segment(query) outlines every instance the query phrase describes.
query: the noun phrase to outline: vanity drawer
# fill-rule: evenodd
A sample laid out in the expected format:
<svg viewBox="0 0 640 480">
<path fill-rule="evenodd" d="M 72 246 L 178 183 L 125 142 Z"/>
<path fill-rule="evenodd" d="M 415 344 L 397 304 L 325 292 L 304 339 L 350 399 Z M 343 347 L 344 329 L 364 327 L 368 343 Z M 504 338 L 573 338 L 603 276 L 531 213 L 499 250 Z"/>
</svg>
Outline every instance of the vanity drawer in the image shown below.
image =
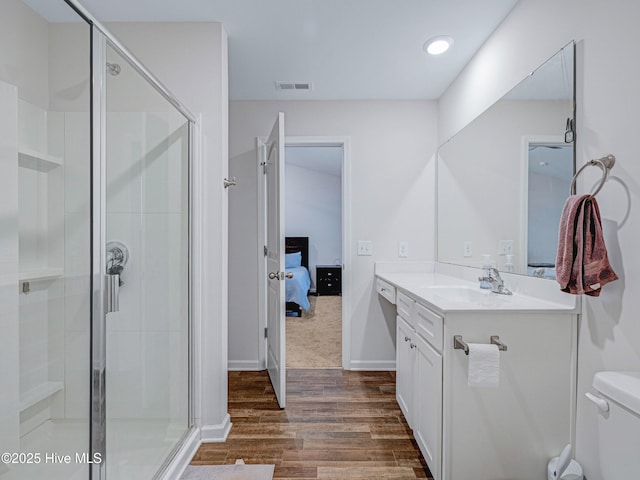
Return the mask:
<svg viewBox="0 0 640 480">
<path fill-rule="evenodd" d="M 434 347 L 438 352 L 442 352 L 443 340 L 443 320 L 440 316 L 418 303 L 414 304 L 414 325 L 416 332 Z"/>
<path fill-rule="evenodd" d="M 396 288 L 392 285 L 378 278 L 376 281 L 376 289 L 377 293 L 384 297 L 392 304 L 396 304 Z"/>
<path fill-rule="evenodd" d="M 414 309 L 415 301 L 406 295 L 399 291 L 397 293 L 397 313 L 413 327 L 415 326 L 414 323 L 413 313 Z"/>
</svg>

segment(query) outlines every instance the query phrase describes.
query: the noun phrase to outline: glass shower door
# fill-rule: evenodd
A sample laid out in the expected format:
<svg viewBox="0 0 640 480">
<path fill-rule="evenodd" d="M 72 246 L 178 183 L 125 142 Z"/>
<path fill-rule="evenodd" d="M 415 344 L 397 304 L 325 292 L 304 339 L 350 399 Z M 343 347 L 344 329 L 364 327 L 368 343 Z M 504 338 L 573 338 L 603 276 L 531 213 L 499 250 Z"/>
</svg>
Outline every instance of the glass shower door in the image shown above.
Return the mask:
<svg viewBox="0 0 640 480">
<path fill-rule="evenodd" d="M 108 479 L 152 479 L 190 428 L 189 402 L 189 122 L 112 47 L 107 46 L 106 117 L 106 272 L 114 290 L 120 290 L 106 317 L 106 474 Z"/>
<path fill-rule="evenodd" d="M 1 2 L 0 22 L 0 480 L 86 480 L 89 475 L 90 420 L 91 260 L 91 171 L 90 25 L 61 0 L 35 6 L 21 1 Z M 66 20 L 62 22 L 49 21 L 51 17 Z"/>
</svg>

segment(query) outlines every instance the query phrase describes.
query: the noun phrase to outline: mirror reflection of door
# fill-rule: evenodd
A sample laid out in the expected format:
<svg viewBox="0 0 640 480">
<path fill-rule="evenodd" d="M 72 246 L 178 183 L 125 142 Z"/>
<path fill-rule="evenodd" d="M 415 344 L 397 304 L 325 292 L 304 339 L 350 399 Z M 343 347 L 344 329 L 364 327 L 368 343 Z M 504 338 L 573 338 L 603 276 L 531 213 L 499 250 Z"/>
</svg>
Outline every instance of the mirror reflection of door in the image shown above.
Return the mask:
<svg viewBox="0 0 640 480">
<path fill-rule="evenodd" d="M 568 195 L 573 175 L 574 159 L 573 144 L 555 143 L 549 142 L 539 143 L 529 143 L 528 152 L 528 219 L 527 252 L 527 274 L 544 278 L 555 278 L 555 262 L 557 250 L 558 229 L 561 214 L 564 203 Z"/>
</svg>

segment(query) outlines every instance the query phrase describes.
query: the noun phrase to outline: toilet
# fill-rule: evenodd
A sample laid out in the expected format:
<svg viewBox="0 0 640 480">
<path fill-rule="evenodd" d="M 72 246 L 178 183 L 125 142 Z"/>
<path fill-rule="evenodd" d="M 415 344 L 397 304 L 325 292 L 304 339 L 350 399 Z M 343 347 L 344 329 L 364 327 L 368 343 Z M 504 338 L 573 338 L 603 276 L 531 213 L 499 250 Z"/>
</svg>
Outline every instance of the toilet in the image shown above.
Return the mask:
<svg viewBox="0 0 640 480">
<path fill-rule="evenodd" d="M 640 436 L 640 372 L 616 372 L 610 371 L 596 373 L 593 382 L 593 387 L 598 391 L 599 395 L 586 394 L 588 398 L 598 405 L 598 424 L 599 454 L 602 480 L 640 479 L 640 452 L 638 446 L 638 440 Z"/>
</svg>

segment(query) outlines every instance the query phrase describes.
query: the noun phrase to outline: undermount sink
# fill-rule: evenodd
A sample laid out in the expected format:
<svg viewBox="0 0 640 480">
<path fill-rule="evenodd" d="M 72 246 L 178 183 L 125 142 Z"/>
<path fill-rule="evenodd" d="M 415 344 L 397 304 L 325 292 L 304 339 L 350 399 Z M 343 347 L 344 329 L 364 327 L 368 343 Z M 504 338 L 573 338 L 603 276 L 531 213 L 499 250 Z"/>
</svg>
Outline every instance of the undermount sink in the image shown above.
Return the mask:
<svg viewBox="0 0 640 480">
<path fill-rule="evenodd" d="M 464 285 L 455 286 L 449 285 L 431 285 L 433 286 L 426 287 L 428 291 L 442 298 L 456 302 L 473 303 L 484 303 L 496 301 L 496 294 L 494 294 L 488 290 L 482 290 L 478 288 L 474 288 Z"/>
</svg>

